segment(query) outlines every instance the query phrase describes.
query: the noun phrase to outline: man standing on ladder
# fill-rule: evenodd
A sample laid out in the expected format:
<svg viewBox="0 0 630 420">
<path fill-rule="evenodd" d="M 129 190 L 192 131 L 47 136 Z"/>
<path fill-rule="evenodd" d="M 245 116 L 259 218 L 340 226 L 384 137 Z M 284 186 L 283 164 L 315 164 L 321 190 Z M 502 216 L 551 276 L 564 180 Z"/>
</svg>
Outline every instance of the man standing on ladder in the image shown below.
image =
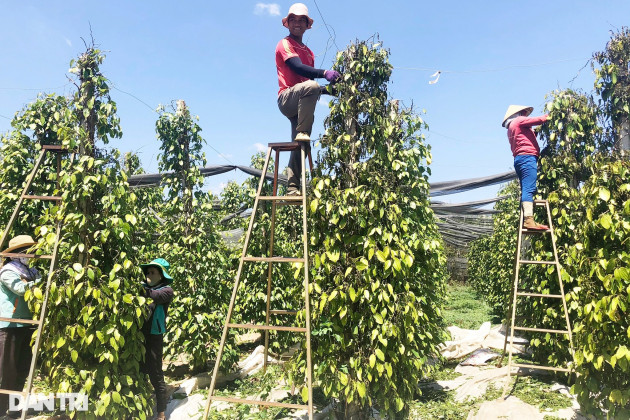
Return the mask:
<svg viewBox="0 0 630 420">
<path fill-rule="evenodd" d="M 507 128 L 509 141 L 514 158 L 514 167 L 519 179 L 521 190 L 521 201 L 524 219 L 523 228 L 531 230 L 549 230 L 548 226 L 536 223 L 533 216 L 533 195 L 536 191 L 537 171 L 537 166 L 540 150 L 532 127 L 543 124 L 547 120 L 548 114 L 537 117 L 529 117 L 534 108 L 518 105 L 510 105 L 504 117 L 502 126 Z"/>
<path fill-rule="evenodd" d="M 314 69 L 314 54 L 302 41 L 303 33 L 312 27 L 313 21 L 309 16 L 307 6 L 301 3 L 295 3 L 290 8 L 287 16 L 281 20 L 284 27 L 289 28 L 289 35 L 277 43 L 275 54 L 279 86 L 278 99 L 278 106 L 280 110 L 291 122 L 291 140 L 309 143 L 314 117 L 315 107 L 321 93 L 331 94 L 327 86 L 321 86 L 312 79 L 323 78 L 332 83 L 341 76 L 339 72 L 331 70 Z M 287 171 L 288 179 L 288 195 L 300 195 L 300 189 L 301 159 L 300 150 L 293 150 L 291 154 Z"/>
</svg>

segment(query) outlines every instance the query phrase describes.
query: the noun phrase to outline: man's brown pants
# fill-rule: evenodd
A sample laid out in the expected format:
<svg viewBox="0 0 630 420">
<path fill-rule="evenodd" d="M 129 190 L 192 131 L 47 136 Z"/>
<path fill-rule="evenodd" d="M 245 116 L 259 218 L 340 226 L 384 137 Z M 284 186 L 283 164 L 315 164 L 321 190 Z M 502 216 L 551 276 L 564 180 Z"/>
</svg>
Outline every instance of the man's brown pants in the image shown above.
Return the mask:
<svg viewBox="0 0 630 420">
<path fill-rule="evenodd" d="M 310 136 L 314 119 L 314 113 L 317 102 L 320 96 L 320 85 L 312 79 L 298 84 L 282 91 L 278 98 L 278 106 L 280 110 L 291 122 L 291 141 L 294 141 L 298 132 L 306 132 Z M 291 153 L 287 170 L 288 182 L 289 188 L 299 188 L 302 166 L 300 150 L 294 150 Z M 305 150 L 310 150 L 310 142 Z"/>
</svg>

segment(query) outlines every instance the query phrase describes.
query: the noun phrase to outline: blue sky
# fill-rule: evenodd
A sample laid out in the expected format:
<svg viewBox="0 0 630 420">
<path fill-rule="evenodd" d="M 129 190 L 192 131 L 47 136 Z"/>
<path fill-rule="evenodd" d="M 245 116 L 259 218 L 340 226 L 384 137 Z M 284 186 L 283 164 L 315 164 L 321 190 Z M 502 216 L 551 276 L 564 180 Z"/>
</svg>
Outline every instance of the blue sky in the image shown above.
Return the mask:
<svg viewBox="0 0 630 420">
<path fill-rule="evenodd" d="M 82 38 L 90 39 L 90 25 L 95 41 L 108 54 L 102 69 L 115 88 L 111 96 L 117 101 L 124 139 L 112 143 L 123 151 L 137 151 L 147 172 L 157 172 L 158 142 L 155 135 L 156 107 L 183 98 L 200 120 L 208 163 L 249 164 L 250 156 L 269 142 L 289 141 L 290 125 L 277 109 L 277 81 L 274 57 L 275 44 L 288 33 L 280 22 L 293 1 L 235 1 L 231 2 L 189 1 L 123 1 L 93 2 L 68 0 L 48 1 L 3 2 L 0 30 L 0 133 L 9 130 L 9 119 L 39 92 L 71 93 L 67 78 L 68 63 L 84 49 Z M 547 92 L 566 87 L 591 91 L 594 79 L 590 66 L 583 67 L 594 51 L 603 50 L 611 31 L 629 23 L 630 3 L 626 0 L 589 1 L 471 2 L 435 1 L 346 1 L 316 0 L 323 17 L 333 32 L 336 45 L 343 49 L 351 40 L 368 38 L 377 33 L 390 52 L 394 67 L 390 95 L 426 112 L 433 157 L 431 182 L 490 175 L 512 169 L 512 158 L 501 121 L 509 103 L 535 106 L 535 114 L 541 113 Z M 315 53 L 317 67 L 331 67 L 336 51 L 314 1 L 304 0 L 315 23 L 303 39 Z M 442 201 L 457 202 L 493 197 L 498 187 L 490 187 L 462 194 L 440 197 Z M 206 188 L 217 194 L 228 179 L 244 180 L 243 174 L 234 172 L 207 179 Z M 328 104 L 322 99 L 316 112 L 313 139 L 321 134 Z M 443 72 L 437 84 L 428 84 L 437 69 Z"/>
</svg>

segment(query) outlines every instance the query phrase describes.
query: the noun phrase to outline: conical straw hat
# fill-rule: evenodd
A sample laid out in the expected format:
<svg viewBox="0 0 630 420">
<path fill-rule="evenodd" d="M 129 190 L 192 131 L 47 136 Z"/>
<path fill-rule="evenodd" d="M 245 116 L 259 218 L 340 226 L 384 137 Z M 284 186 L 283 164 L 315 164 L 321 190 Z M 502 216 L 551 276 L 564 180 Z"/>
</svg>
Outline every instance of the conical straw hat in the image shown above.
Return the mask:
<svg viewBox="0 0 630 420">
<path fill-rule="evenodd" d="M 507 110 L 502 123 L 502 126 L 505 126 L 505 121 L 513 115 L 521 111 L 526 110 L 527 112 L 527 116 L 531 114 L 533 110 L 533 107 L 524 106 L 520 105 L 510 105 Z"/>
<path fill-rule="evenodd" d="M 37 244 L 30 235 L 18 235 L 9 241 L 8 248 L 2 252 L 9 253 L 17 249 L 24 248 L 28 248 L 32 246 Z"/>
</svg>

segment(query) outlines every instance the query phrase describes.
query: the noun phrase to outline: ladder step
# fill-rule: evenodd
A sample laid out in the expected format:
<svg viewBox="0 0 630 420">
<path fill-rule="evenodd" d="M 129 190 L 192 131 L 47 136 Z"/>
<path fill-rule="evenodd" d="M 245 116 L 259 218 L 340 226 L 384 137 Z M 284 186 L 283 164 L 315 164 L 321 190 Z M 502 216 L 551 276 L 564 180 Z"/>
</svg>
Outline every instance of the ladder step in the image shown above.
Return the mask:
<svg viewBox="0 0 630 420">
<path fill-rule="evenodd" d="M 13 394 L 18 394 L 24 396 L 22 397 L 26 397 L 28 393 L 27 392 L 14 390 L 0 389 L 0 394 L 4 394 L 8 395 Z"/>
<path fill-rule="evenodd" d="M 51 255 L 40 255 L 32 254 L 16 253 L 12 253 L 0 252 L 0 256 L 2 257 L 19 258 L 24 258 L 45 259 L 51 259 L 54 257 Z"/>
<path fill-rule="evenodd" d="M 567 330 L 544 329 L 539 328 L 521 327 L 516 327 L 515 325 L 514 330 L 530 331 L 537 332 L 557 333 L 560 334 L 568 334 L 571 333 Z"/>
<path fill-rule="evenodd" d="M 229 397 L 217 396 L 212 396 L 208 399 L 215 401 L 222 401 L 226 402 L 246 404 L 279 407 L 297 409 L 308 409 L 308 405 L 303 405 L 297 404 L 268 401 L 248 400 Z"/>
<path fill-rule="evenodd" d="M 42 145 L 42 149 L 47 150 L 53 152 L 68 152 L 68 149 L 65 147 L 61 145 Z"/>
<path fill-rule="evenodd" d="M 286 310 L 270 310 L 269 313 L 272 314 L 280 315 L 284 314 L 295 315 L 299 312 L 298 311 Z"/>
<path fill-rule="evenodd" d="M 522 364 L 512 363 L 511 367 L 512 366 L 523 368 L 536 369 L 547 370 L 558 371 L 567 372 L 571 372 L 571 370 L 567 368 L 563 368 L 546 366 L 542 366 L 530 364 Z"/>
<path fill-rule="evenodd" d="M 549 264 L 549 265 L 553 264 L 557 264 L 557 262 L 555 261 L 541 261 L 523 260 L 522 260 L 517 261 L 521 264 Z"/>
<path fill-rule="evenodd" d="M 302 201 L 301 200 L 299 201 L 280 201 L 276 202 L 276 206 L 280 207 L 283 206 L 298 206 L 302 205 Z"/>
<path fill-rule="evenodd" d="M 551 233 L 552 230 L 551 229 L 543 230 L 537 230 L 521 229 L 521 232 L 525 234 L 538 234 Z"/>
<path fill-rule="evenodd" d="M 291 202 L 291 204 L 300 204 L 303 200 L 303 196 L 259 196 L 258 199 L 262 201 L 282 201 Z M 297 202 L 298 203 L 293 203 L 293 202 Z"/>
<path fill-rule="evenodd" d="M 549 201 L 545 200 L 534 200 L 534 204 L 538 206 L 543 206 Z"/>
<path fill-rule="evenodd" d="M 18 323 L 23 323 L 28 324 L 39 325 L 40 321 L 38 320 L 28 319 L 8 318 L 4 317 L 0 317 L 0 321 Z"/>
<path fill-rule="evenodd" d="M 262 330 L 283 331 L 306 332 L 306 328 L 302 327 L 275 326 L 271 325 L 242 324 L 227 323 L 228 328 L 238 328 L 251 329 Z"/>
<path fill-rule="evenodd" d="M 272 150 L 281 151 L 288 151 L 299 150 L 301 145 L 301 142 L 300 142 L 295 141 L 291 142 L 268 143 L 268 148 L 269 146 Z M 306 144 L 310 144 L 310 142 L 302 142 Z"/>
<path fill-rule="evenodd" d="M 528 296 L 535 297 L 554 298 L 563 298 L 563 296 L 562 295 L 554 294 L 543 294 L 539 293 L 521 292 L 517 292 L 517 296 Z"/>
<path fill-rule="evenodd" d="M 302 263 L 304 262 L 304 258 L 281 257 L 244 257 L 243 259 L 244 261 L 259 262 L 275 262 Z"/>
<path fill-rule="evenodd" d="M 22 198 L 27 199 L 33 199 L 47 201 L 61 201 L 63 197 L 59 196 L 50 196 L 30 195 L 23 195 Z"/>
</svg>

